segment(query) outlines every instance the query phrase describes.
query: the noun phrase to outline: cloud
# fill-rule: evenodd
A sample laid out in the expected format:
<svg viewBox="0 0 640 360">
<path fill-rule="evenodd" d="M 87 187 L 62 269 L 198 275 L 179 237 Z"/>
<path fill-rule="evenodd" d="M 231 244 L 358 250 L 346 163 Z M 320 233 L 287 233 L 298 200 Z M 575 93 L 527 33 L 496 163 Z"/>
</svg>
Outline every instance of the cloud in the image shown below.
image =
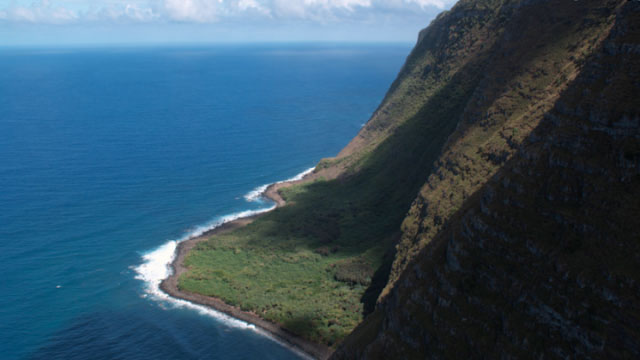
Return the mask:
<svg viewBox="0 0 640 360">
<path fill-rule="evenodd" d="M 28 6 L 13 6 L 3 10 L 0 13 L 0 19 L 10 20 L 20 22 L 57 24 L 66 23 L 74 21 L 78 18 L 77 14 L 64 7 L 52 5 L 49 0 L 43 0 Z"/>
<path fill-rule="evenodd" d="M 447 5 L 452 3 L 452 1 L 442 0 L 404 0 L 408 3 L 414 3 L 418 5 L 423 8 L 433 6 L 439 9 L 443 9 Z"/>
<path fill-rule="evenodd" d="M 28 4 L 15 4 L 15 1 L 12 5 L 0 10 L 0 22 L 51 24 L 57 25 L 84 22 L 96 22 L 113 21 L 120 22 L 124 21 L 135 22 L 150 22 L 161 18 L 160 14 L 151 7 L 147 6 L 141 6 L 139 2 L 112 1 L 106 2 L 100 6 L 95 6 L 95 4 L 88 4 L 84 10 L 73 8 L 69 5 L 83 2 L 82 0 L 70 1 L 59 1 L 55 3 L 49 0 L 42 0 Z M 67 6 L 61 5 L 63 2 Z"/>
<path fill-rule="evenodd" d="M 371 0 L 304 0 L 304 3 L 310 6 L 320 6 L 326 9 L 337 8 L 352 10 L 356 7 L 371 7 Z"/>
<path fill-rule="evenodd" d="M 265 15 L 270 16 L 272 11 L 255 0 L 240 0 L 238 1 L 237 2 L 237 6 L 240 11 L 252 11 L 252 10 Z"/>
<path fill-rule="evenodd" d="M 124 11 L 124 16 L 130 19 L 141 22 L 149 22 L 159 18 L 159 15 L 150 8 L 145 8 L 132 4 L 127 4 Z"/>
<path fill-rule="evenodd" d="M 171 20 L 186 22 L 199 22 L 199 23 L 216 21 L 223 10 L 223 0 L 164 0 L 164 7 L 166 12 Z"/>
<path fill-rule="evenodd" d="M 410 15 L 431 9 L 442 9 L 451 4 L 456 0 L 41 0 L 25 5 L 26 0 L 14 0 L 4 8 L 0 7 L 0 22 L 14 22 L 60 24 L 83 22 L 155 22 L 211 23 L 232 19 L 251 19 L 262 18 L 266 20 L 287 20 L 296 19 L 315 22 L 332 22 L 366 17 L 371 18 L 388 16 L 388 12 L 395 12 L 397 16 L 403 12 Z"/>
<path fill-rule="evenodd" d="M 142 7 L 137 4 L 127 3 L 120 6 L 112 5 L 99 8 L 92 8 L 84 12 L 79 12 L 79 21 L 90 22 L 114 22 L 118 23 L 123 22 L 146 23 L 158 20 L 162 17 L 158 12 L 148 7 Z"/>
<path fill-rule="evenodd" d="M 359 10 L 370 8 L 372 5 L 372 0 L 273 0 L 270 4 L 275 15 L 280 18 L 294 18 L 301 19 L 324 22 L 329 21 L 333 21 L 352 16 Z"/>
</svg>

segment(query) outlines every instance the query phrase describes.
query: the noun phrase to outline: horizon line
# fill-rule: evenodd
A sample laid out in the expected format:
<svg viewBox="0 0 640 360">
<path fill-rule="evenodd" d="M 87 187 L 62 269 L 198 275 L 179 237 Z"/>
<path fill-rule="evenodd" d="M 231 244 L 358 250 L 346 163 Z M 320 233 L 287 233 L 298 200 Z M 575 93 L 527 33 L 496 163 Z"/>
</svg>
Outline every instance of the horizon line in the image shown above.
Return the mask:
<svg viewBox="0 0 640 360">
<path fill-rule="evenodd" d="M 71 43 L 62 43 L 58 44 L 46 43 L 6 44 L 0 45 L 0 49 L 15 49 L 46 48 L 66 49 L 83 48 L 122 48 L 145 47 L 149 48 L 158 47 L 213 47 L 252 46 L 287 45 L 315 45 L 338 46 L 361 45 L 381 45 L 414 46 L 416 41 L 391 41 L 361 40 L 357 41 L 351 40 L 307 40 L 303 41 L 299 40 L 292 41 L 282 40 L 275 40 L 273 41 L 196 41 L 190 42 L 178 41 L 156 42 L 152 41 L 130 42 L 105 42 L 91 43 L 87 42 Z"/>
</svg>

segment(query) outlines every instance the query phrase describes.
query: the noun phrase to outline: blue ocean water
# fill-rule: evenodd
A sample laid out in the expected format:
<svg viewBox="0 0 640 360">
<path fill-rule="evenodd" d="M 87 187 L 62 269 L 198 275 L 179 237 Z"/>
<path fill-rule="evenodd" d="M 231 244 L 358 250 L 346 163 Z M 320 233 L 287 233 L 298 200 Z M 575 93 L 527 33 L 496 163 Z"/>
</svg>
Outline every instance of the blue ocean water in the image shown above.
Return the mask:
<svg viewBox="0 0 640 360">
<path fill-rule="evenodd" d="M 259 45 L 207 47 L 76 49 L 0 49 L 0 359 L 297 359 L 300 355 L 244 324 L 158 298 L 153 292 L 153 278 L 165 269 L 161 261 L 154 263 L 178 239 L 227 215 L 270 207 L 266 203 L 246 201 L 245 195 L 261 185 L 288 178 L 314 165 L 319 159 L 336 154 L 356 133 L 378 105 L 409 52 L 409 45 Z"/>
</svg>

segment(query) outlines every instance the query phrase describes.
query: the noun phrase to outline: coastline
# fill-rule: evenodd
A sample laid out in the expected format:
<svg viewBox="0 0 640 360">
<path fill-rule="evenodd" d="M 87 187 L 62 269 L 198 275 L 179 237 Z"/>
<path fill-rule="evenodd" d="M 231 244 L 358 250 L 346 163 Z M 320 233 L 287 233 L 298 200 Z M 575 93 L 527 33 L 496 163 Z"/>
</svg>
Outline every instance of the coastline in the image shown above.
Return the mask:
<svg viewBox="0 0 640 360">
<path fill-rule="evenodd" d="M 247 225 L 269 211 L 262 213 L 236 219 L 222 224 L 196 237 L 180 242 L 175 251 L 174 258 L 171 264 L 172 274 L 160 282 L 160 290 L 173 297 L 208 307 L 232 317 L 254 325 L 286 344 L 316 359 L 326 359 L 333 353 L 332 349 L 324 345 L 311 342 L 290 332 L 280 325 L 266 320 L 254 313 L 244 311 L 234 306 L 229 305 L 220 299 L 203 295 L 179 290 L 178 285 L 178 277 L 188 270 L 183 264 L 185 257 L 199 242 L 204 241 L 217 234 L 225 233 Z M 312 180 L 316 177 L 313 171 L 307 171 L 301 177 L 274 183 L 267 186 L 261 195 L 276 203 L 274 209 L 286 205 L 284 200 L 277 192 L 284 187 Z"/>
</svg>

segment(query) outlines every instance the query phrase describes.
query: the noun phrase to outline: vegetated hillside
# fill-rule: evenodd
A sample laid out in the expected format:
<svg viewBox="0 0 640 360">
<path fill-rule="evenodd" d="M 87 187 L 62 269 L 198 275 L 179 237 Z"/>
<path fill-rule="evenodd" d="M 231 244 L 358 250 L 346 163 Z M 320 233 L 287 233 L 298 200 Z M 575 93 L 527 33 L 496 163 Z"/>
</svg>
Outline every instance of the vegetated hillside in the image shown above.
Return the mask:
<svg viewBox="0 0 640 360">
<path fill-rule="evenodd" d="M 465 109 L 458 121 L 458 128 L 448 141 L 436 163 L 434 169 L 415 200 L 402 226 L 402 235 L 387 290 L 393 286 L 395 280 L 414 257 L 441 229 L 451 215 L 511 158 L 523 141 L 539 123 L 543 116 L 577 75 L 586 58 L 598 47 L 612 26 L 614 9 L 621 1 L 503 1 L 494 16 L 502 21 L 499 38 L 492 47 L 479 82 L 465 104 Z M 470 1 L 472 5 L 483 1 Z"/>
<path fill-rule="evenodd" d="M 488 1 L 479 5 L 471 3 L 458 6 L 470 16 L 465 17 L 445 15 L 435 20 L 433 29 L 423 33 L 418 44 L 379 109 L 360 134 L 337 158 L 320 162 L 313 182 L 282 189 L 281 194 L 289 204 L 263 216 L 248 226 L 201 243 L 186 257 L 185 264 L 191 269 L 178 280 L 181 290 L 215 297 L 283 325 L 291 331 L 308 339 L 331 345 L 337 344 L 361 322 L 365 314 L 373 310 L 380 291 L 386 284 L 403 220 L 417 193 L 428 177 L 448 138 L 455 130 L 469 100 L 481 80 L 491 54 L 491 48 L 500 34 L 503 20 L 495 17 L 499 3 Z M 434 70 L 425 72 L 425 65 Z"/>
<path fill-rule="evenodd" d="M 565 358 L 631 359 L 640 357 L 640 225 L 637 220 L 640 209 L 640 5 L 639 1 L 535 1 L 518 2 L 523 13 L 535 15 L 547 5 L 569 9 L 580 17 L 559 17 L 562 26 L 581 28 L 601 21 L 606 36 L 601 42 L 599 34 L 586 41 L 582 38 L 554 37 L 572 49 L 584 48 L 587 57 L 573 60 L 572 71 L 550 83 L 562 90 L 544 102 L 543 108 L 535 112 L 535 100 L 530 111 L 514 116 L 534 130 L 518 145 L 506 147 L 505 156 L 485 155 L 486 150 L 519 136 L 521 127 L 500 129 L 491 146 L 479 147 L 472 139 L 474 124 L 503 122 L 505 111 L 475 112 L 481 117 L 465 120 L 447 146 L 436 171 L 413 204 L 405 224 L 395 269 L 401 272 L 373 314 L 364 321 L 333 355 L 335 359 L 444 358 Z M 493 158 L 496 166 L 483 171 L 492 177 L 485 185 L 472 187 L 461 204 L 436 223 L 433 217 L 458 191 L 474 160 L 452 153 L 452 149 L 464 147 L 465 143 L 478 149 L 478 159 Z M 514 87 L 513 95 L 537 85 L 531 79 Z M 540 35 L 533 33 L 519 38 L 537 48 L 534 40 Z M 503 36 L 512 37 L 527 33 L 525 21 L 520 30 Z M 479 100 L 492 99 L 485 91 L 475 94 Z"/>
<path fill-rule="evenodd" d="M 460 212 L 463 204 L 472 202 L 476 193 L 509 164 L 544 118 L 557 104 L 605 41 L 616 21 L 616 12 L 625 0 L 544 1 L 540 0 L 462 0 L 451 10 L 442 14 L 420 33 L 418 42 L 378 110 L 356 138 L 335 158 L 320 161 L 312 181 L 279 190 L 289 204 L 263 216 L 244 228 L 213 237 L 197 246 L 184 262 L 191 269 L 178 280 L 181 290 L 215 297 L 283 325 L 292 332 L 311 340 L 335 346 L 361 322 L 388 293 L 396 294 L 396 282 L 414 260 L 423 260 L 424 250 Z M 377 333 L 376 319 L 382 320 L 384 312 L 380 308 L 363 327 Z"/>
</svg>

